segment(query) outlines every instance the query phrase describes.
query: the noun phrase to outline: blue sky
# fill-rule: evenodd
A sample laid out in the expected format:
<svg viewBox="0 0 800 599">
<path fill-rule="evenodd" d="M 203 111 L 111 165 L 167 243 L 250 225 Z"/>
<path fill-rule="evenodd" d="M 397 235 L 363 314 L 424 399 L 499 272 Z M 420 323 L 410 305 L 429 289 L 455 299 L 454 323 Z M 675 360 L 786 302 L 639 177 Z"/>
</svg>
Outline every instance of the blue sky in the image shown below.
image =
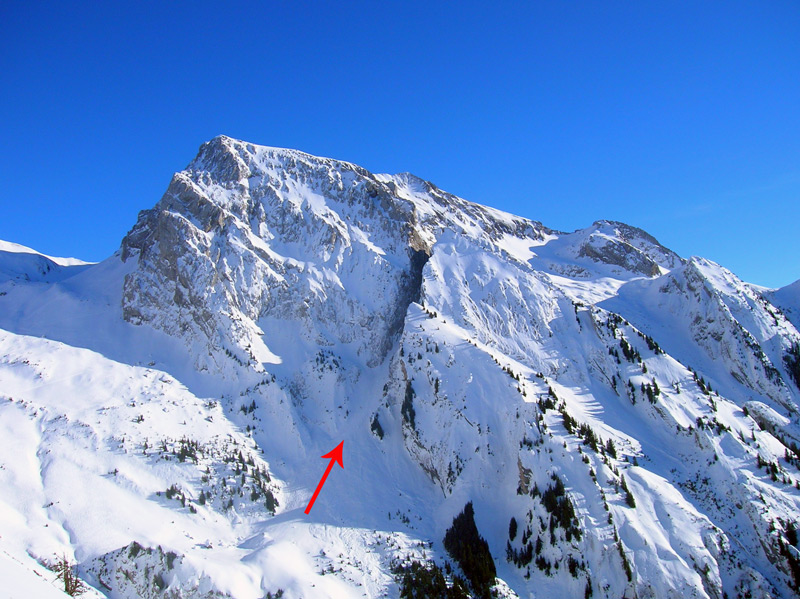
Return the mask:
<svg viewBox="0 0 800 599">
<path fill-rule="evenodd" d="M 139 211 L 157 203 L 173 173 L 191 161 L 201 143 L 218 134 L 352 161 L 374 172 L 410 171 L 457 195 L 531 218 L 560 230 L 574 230 L 606 217 L 642 227 L 683 256 L 700 255 L 721 263 L 749 282 L 778 287 L 800 278 L 800 4 L 792 1 L 712 2 L 623 2 L 435 3 L 389 2 L 127 3 L 3 2 L 0 7 L 0 237 L 52 254 L 100 260 L 114 252 Z"/>
</svg>

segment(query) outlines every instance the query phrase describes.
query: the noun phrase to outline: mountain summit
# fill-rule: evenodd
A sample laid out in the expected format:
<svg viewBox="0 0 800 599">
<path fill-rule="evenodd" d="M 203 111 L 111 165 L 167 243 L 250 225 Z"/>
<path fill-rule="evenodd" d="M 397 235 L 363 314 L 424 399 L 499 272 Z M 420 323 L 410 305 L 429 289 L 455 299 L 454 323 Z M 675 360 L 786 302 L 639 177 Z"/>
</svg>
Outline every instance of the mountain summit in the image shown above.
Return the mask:
<svg viewBox="0 0 800 599">
<path fill-rule="evenodd" d="M 0 452 L 0 569 L 25 568 L 46 578 L 42 564 L 65 555 L 97 597 L 396 597 L 403 596 L 794 597 L 800 587 L 797 527 L 800 519 L 800 340 L 796 286 L 767 291 L 702 258 L 682 258 L 637 227 L 604 220 L 571 234 L 458 198 L 411 174 L 375 175 L 353 164 L 221 137 L 207 142 L 152 209 L 143 211 L 115 254 L 99 264 L 65 262 L 0 244 L 0 426 L 6 441 Z M 322 473 L 320 457 L 344 440 L 346 469 L 334 469 L 309 514 L 303 513 Z"/>
</svg>

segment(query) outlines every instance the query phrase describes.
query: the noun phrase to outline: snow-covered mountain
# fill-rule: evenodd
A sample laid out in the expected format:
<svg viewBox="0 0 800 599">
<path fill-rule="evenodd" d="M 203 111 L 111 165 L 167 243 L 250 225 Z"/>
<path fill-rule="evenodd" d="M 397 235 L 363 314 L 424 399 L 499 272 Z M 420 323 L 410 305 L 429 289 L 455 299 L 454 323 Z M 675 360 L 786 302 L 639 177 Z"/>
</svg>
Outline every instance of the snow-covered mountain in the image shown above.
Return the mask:
<svg viewBox="0 0 800 599">
<path fill-rule="evenodd" d="M 796 285 L 772 291 L 747 284 L 708 259 L 683 259 L 638 228 L 605 220 L 571 234 L 464 200 L 412 175 L 375 175 L 349 163 L 217 137 L 171 183 L 156 207 L 142 212 L 117 253 L 99 264 L 51 258 L 8 242 L 0 245 L 0 570 L 37 582 L 29 596 L 51 596 L 44 563 L 64 555 L 91 588 L 86 595 L 118 599 L 140 597 L 400 597 L 443 576 L 453 597 L 465 587 L 473 596 L 530 597 L 793 597 L 800 586 L 797 526 L 800 519 L 800 296 Z M 328 462 L 319 458 L 344 440 L 344 470 L 335 466 L 309 515 L 303 512 Z M 469 554 L 484 555 L 471 527 L 472 517 L 491 554 L 490 565 L 471 562 L 451 542 L 458 536 Z"/>
</svg>

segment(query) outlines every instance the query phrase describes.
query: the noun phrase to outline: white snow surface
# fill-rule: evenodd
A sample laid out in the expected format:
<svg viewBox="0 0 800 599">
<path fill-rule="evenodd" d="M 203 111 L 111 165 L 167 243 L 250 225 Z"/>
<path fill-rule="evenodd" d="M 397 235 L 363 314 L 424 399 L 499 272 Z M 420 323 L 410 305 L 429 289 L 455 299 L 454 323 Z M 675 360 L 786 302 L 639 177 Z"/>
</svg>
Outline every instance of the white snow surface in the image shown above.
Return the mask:
<svg viewBox="0 0 800 599">
<path fill-rule="evenodd" d="M 77 258 L 69 257 L 55 257 L 42 254 L 33 249 L 23 245 L 11 242 L 0 240 L 0 251 L 9 253 L 30 254 L 42 256 L 60 266 L 78 266 L 92 264 L 92 263 Z"/>
<path fill-rule="evenodd" d="M 392 567 L 413 560 L 459 570 L 441 542 L 455 515 L 472 501 L 479 533 L 487 540 L 497 572 L 496 591 L 502 597 L 584 596 L 603 597 L 794 597 L 800 554 L 789 542 L 791 523 L 800 524 L 798 365 L 792 366 L 792 348 L 799 342 L 793 290 L 771 292 L 743 282 L 718 264 L 699 258 L 682 259 L 640 229 L 604 220 L 571 234 L 458 198 L 410 174 L 374 175 L 357 166 L 292 150 L 263 147 L 221 136 L 207 143 L 154 207 L 142 213 L 116 253 L 98 265 L 52 258 L 0 241 L 0 560 L 0 573 L 14 581 L 10 597 L 61 597 L 45 564 L 62 555 L 73 561 L 93 596 L 126 599 L 138 597 L 328 597 L 398 597 L 402 586 Z M 328 462 L 319 458 L 344 439 L 344 469 L 335 466 L 309 515 L 303 512 Z M 510 539 L 510 519 L 519 527 Z"/>
</svg>

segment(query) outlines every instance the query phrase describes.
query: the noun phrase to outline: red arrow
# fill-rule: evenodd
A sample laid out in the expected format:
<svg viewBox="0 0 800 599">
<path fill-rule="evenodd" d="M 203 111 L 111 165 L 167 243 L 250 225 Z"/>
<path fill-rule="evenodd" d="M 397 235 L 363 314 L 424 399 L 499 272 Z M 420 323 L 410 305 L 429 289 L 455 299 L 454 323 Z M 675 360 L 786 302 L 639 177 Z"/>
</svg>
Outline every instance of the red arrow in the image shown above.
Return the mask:
<svg viewBox="0 0 800 599">
<path fill-rule="evenodd" d="M 320 481 L 305 510 L 305 514 L 309 514 L 334 464 L 336 461 L 343 468 L 342 454 L 343 450 L 343 441 L 335 448 L 320 458 L 331 460 L 328 465 Z"/>
</svg>

